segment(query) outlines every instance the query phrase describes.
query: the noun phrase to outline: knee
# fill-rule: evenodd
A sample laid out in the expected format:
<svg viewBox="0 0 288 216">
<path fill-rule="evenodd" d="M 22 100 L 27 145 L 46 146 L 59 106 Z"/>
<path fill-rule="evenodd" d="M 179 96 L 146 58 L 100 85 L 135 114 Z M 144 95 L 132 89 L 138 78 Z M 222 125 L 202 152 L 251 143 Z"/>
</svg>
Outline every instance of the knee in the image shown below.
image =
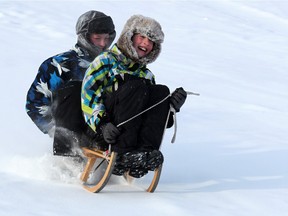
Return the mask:
<svg viewBox="0 0 288 216">
<path fill-rule="evenodd" d="M 155 85 L 156 88 L 155 89 L 158 93 L 160 95 L 164 97 L 168 96 L 170 93 L 170 92 L 169 88 L 165 85 Z"/>
</svg>

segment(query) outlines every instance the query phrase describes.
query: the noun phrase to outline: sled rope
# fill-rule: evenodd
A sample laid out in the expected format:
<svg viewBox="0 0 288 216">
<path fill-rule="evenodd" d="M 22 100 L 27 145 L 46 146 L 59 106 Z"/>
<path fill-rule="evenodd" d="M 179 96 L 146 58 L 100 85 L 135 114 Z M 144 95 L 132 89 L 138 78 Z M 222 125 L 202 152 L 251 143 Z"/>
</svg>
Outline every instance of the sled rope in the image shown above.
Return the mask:
<svg viewBox="0 0 288 216">
<path fill-rule="evenodd" d="M 176 139 L 177 128 L 176 115 L 176 111 L 170 103 L 170 109 L 167 116 L 165 125 L 164 127 L 162 136 L 161 141 L 159 148 L 160 149 L 162 144 L 165 133 L 166 130 L 165 130 L 167 127 L 171 111 L 173 113 L 174 129 L 174 133 L 172 138 L 171 143 L 174 143 Z"/>
<path fill-rule="evenodd" d="M 170 114 L 170 112 L 173 112 L 174 126 L 174 133 L 173 137 L 171 141 L 171 143 L 173 143 L 175 142 L 177 129 L 176 128 L 176 112 L 174 108 L 170 104 L 170 109 L 168 113 L 164 129 L 160 146 L 161 146 L 165 131 L 165 129 L 167 126 Z M 117 127 L 118 127 L 130 121 L 146 112 L 150 110 L 158 105 L 162 103 L 169 98 L 172 94 L 168 94 L 167 96 L 158 102 L 151 106 L 139 113 L 133 116 L 125 121 L 122 122 L 117 125 Z"/>
<path fill-rule="evenodd" d="M 172 105 L 170 103 L 170 109 L 168 113 L 165 125 L 164 130 L 162 137 L 162 139 L 163 141 L 164 134 L 168 124 L 170 113 L 171 112 L 173 113 L 174 129 L 174 133 L 172 138 L 171 143 L 174 143 L 176 139 L 177 127 L 176 111 Z M 130 121 L 148 111 L 160 104 L 162 103 L 169 98 L 172 94 L 173 93 L 170 93 L 164 98 L 158 102 L 151 106 L 139 113 L 124 121 L 118 124 L 117 127 L 119 127 L 124 124 L 125 124 Z M 194 95 L 198 96 L 201 94 L 197 93 L 186 91 L 187 95 Z M 162 141 L 160 142 L 162 143 Z"/>
<path fill-rule="evenodd" d="M 109 146 L 107 150 L 103 152 L 103 156 L 104 155 L 106 160 L 108 161 L 108 158 L 111 152 L 111 144 L 109 144 Z"/>
<path fill-rule="evenodd" d="M 118 127 L 130 121 L 139 116 L 155 107 L 163 102 L 171 96 L 171 94 L 170 94 L 165 97 L 165 98 L 151 106 L 139 113 L 133 116 L 125 121 L 122 122 L 117 125 L 117 127 Z"/>
<path fill-rule="evenodd" d="M 173 114 L 174 128 L 173 138 L 172 136 L 171 144 L 172 143 L 174 143 L 176 139 L 177 127 L 176 111 L 172 105 L 170 105 L 170 112 L 174 113 Z M 165 128 L 166 128 L 168 123 L 169 117 L 168 115 L 167 119 Z"/>
<path fill-rule="evenodd" d="M 102 165 L 105 160 L 106 162 L 106 159 L 102 159 L 102 161 L 95 167 L 94 172 Z"/>
</svg>

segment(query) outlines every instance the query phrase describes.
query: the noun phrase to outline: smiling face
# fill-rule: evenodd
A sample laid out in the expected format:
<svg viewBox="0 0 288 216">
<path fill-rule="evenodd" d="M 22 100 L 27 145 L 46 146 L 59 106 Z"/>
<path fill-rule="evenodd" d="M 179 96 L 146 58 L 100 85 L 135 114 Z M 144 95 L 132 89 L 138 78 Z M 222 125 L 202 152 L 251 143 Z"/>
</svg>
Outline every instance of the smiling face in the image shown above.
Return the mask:
<svg viewBox="0 0 288 216">
<path fill-rule="evenodd" d="M 140 34 L 135 34 L 132 39 L 133 45 L 137 53 L 139 58 L 145 57 L 146 56 L 152 51 L 154 44 L 150 39 Z"/>
</svg>

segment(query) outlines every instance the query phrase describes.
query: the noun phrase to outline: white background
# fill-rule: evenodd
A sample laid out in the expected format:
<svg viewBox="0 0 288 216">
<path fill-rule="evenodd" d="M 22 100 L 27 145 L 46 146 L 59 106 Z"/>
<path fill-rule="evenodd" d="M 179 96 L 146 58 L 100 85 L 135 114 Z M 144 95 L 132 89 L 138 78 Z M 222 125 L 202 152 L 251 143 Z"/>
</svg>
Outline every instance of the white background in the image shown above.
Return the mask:
<svg viewBox="0 0 288 216">
<path fill-rule="evenodd" d="M 288 211 L 288 84 L 288 1 L 251 1 L 247 0 L 235 1 L 230 0 L 206 1 L 30 1 L 0 1 L 1 80 L 0 91 L 1 98 L 0 202 L 0 215 L 11 216 L 47 215 L 51 216 L 80 215 L 128 215 L 235 216 L 285 216 Z M 169 144 L 174 130 L 167 130 L 161 149 L 165 157 L 163 172 L 156 192 L 152 194 L 144 192 L 144 188 L 137 181 L 130 185 L 126 183 L 120 178 L 113 177 L 100 194 L 93 194 L 84 190 L 79 179 L 80 168 L 75 166 L 70 160 L 52 156 L 52 140 L 40 132 L 25 112 L 26 93 L 35 77 L 39 66 L 46 58 L 70 49 L 76 41 L 75 24 L 81 14 L 91 9 L 100 10 L 113 18 L 118 37 L 127 19 L 132 15 L 140 14 L 154 18 L 161 23 L 165 36 L 162 53 L 156 61 L 149 66 L 156 76 L 156 82 L 168 85 L 171 91 L 180 86 L 190 91 L 199 92 L 200 96 L 190 96 L 178 116 L 178 130 L 176 144 Z"/>
</svg>

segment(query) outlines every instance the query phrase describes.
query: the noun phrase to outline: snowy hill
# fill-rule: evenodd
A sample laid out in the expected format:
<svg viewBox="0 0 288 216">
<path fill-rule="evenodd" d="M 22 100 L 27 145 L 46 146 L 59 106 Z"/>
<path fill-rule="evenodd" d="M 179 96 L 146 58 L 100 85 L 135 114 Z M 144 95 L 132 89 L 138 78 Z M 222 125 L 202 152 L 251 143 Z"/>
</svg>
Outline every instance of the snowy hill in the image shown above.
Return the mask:
<svg viewBox="0 0 288 216">
<path fill-rule="evenodd" d="M 282 1 L 217 0 L 213 1 L 81 1 L 13 1 L 1 0 L 0 4 L 1 74 L 1 111 L 0 194 L 0 215 L 10 216 L 43 215 L 55 216 L 119 214 L 131 215 L 232 216 L 281 216 L 287 215 L 288 209 L 288 86 L 288 2 Z M 26 94 L 37 72 L 39 66 L 46 58 L 69 49 L 76 42 L 75 25 L 77 18 L 83 13 L 92 9 L 99 10 L 113 17 L 118 36 L 127 19 L 134 14 L 141 14 L 152 17 L 160 22 L 166 35 L 161 56 L 149 66 L 156 76 L 156 81 L 167 85 L 172 90 L 181 85 L 187 90 L 200 93 L 200 97 L 190 95 L 178 117 L 178 130 L 176 144 L 169 144 L 174 130 L 167 130 L 162 148 L 165 158 L 165 162 L 160 182 L 155 193 L 151 194 L 146 193 L 140 183 L 145 183 L 145 179 L 128 186 L 121 178 L 114 177 L 101 193 L 95 195 L 84 190 L 79 180 L 79 168 L 67 159 L 51 156 L 52 140 L 40 132 L 25 113 L 25 104 Z"/>
</svg>

